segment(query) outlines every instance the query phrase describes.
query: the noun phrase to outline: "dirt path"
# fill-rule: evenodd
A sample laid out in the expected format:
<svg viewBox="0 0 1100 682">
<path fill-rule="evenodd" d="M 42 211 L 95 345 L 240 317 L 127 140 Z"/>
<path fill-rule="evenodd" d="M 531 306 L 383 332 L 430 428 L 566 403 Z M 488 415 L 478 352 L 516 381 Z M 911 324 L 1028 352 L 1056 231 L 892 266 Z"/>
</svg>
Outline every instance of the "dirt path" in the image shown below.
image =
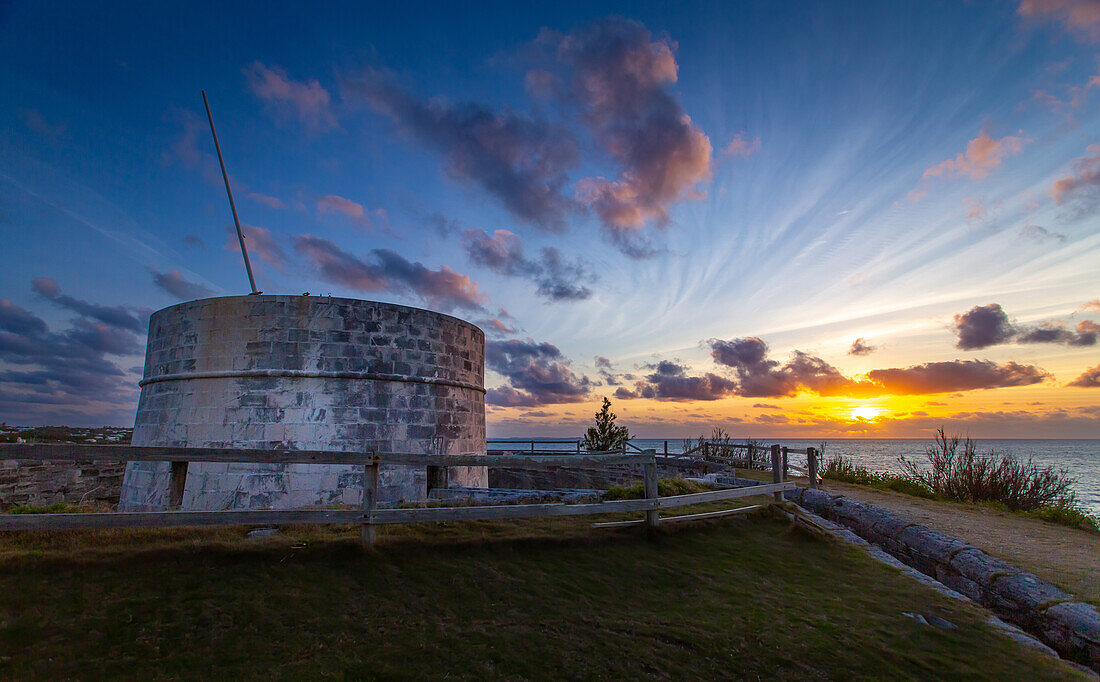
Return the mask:
<svg viewBox="0 0 1100 682">
<path fill-rule="evenodd" d="M 968 504 L 939 502 L 888 491 L 881 491 L 862 486 L 826 481 L 823 490 L 885 507 L 913 521 L 956 537 L 1038 576 L 1090 603 L 1100 606 L 1100 533 L 1093 533 Z"/>
</svg>

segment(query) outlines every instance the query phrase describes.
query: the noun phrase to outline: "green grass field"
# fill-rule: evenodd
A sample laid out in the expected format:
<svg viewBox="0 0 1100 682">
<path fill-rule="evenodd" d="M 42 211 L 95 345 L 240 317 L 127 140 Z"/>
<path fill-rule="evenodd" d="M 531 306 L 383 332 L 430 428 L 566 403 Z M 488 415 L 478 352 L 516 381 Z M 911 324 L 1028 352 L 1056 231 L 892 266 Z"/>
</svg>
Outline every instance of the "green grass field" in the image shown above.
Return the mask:
<svg viewBox="0 0 1100 682">
<path fill-rule="evenodd" d="M 377 551 L 361 551 L 356 527 L 299 527 L 265 540 L 245 540 L 243 529 L 0 534 L 0 679 L 502 679 L 688 678 L 805 679 L 1073 679 L 1077 672 L 1016 644 L 986 626 L 984 610 L 937 595 L 856 549 L 806 536 L 766 512 L 716 521 L 681 524 L 648 541 L 641 529 L 589 530 L 590 518 L 384 527 Z M 959 627 L 946 630 L 919 623 L 903 612 L 941 616 Z"/>
</svg>

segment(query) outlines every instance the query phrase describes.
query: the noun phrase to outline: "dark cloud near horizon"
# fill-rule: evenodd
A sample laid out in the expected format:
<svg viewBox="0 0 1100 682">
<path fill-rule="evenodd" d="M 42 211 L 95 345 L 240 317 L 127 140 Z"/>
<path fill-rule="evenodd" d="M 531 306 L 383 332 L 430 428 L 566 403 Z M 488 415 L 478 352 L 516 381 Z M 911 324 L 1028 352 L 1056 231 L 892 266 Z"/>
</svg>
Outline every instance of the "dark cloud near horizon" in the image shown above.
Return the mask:
<svg viewBox="0 0 1100 682">
<path fill-rule="evenodd" d="M 136 395 L 136 386 L 131 386 L 128 375 L 105 356 L 129 356 L 141 353 L 142 348 L 138 337 L 130 330 L 100 321 L 82 317 L 75 320 L 70 328 L 62 332 L 52 332 L 42 319 L 6 299 L 0 299 L 0 362 L 10 366 L 0 371 L 0 400 L 6 419 L 67 418 L 76 413 L 103 415 L 104 420 L 117 418 L 120 413 L 128 410 Z M 49 286 L 39 285 L 49 293 Z"/>
<path fill-rule="evenodd" d="M 1100 364 L 1088 369 L 1072 381 L 1067 384 L 1068 386 L 1082 388 L 1100 388 Z"/>
<path fill-rule="evenodd" d="M 1051 375 L 1038 367 L 1010 362 L 1001 365 L 985 360 L 961 360 L 928 363 L 902 368 L 875 369 L 867 373 L 867 379 L 855 379 L 845 376 L 836 368 L 822 359 L 800 351 L 794 351 L 789 361 L 783 365 L 769 358 L 767 344 L 755 336 L 729 340 L 711 340 L 712 358 L 719 364 L 732 368 L 736 375 L 737 385 L 734 393 L 746 397 L 788 397 L 807 392 L 824 396 L 869 397 L 884 395 L 929 394 L 1031 385 L 1049 379 Z"/>
<path fill-rule="evenodd" d="M 869 380 L 882 386 L 884 393 L 895 395 L 927 394 L 1033 385 L 1051 378 L 1050 374 L 1038 367 L 1010 362 L 999 365 L 987 360 L 956 360 L 941 362 L 933 362 L 902 368 L 872 370 L 868 375 Z"/>
<path fill-rule="evenodd" d="M 975 306 L 965 313 L 954 316 L 958 348 L 965 350 L 983 349 L 992 346 L 1013 342 L 1025 344 L 1044 343 L 1058 343 L 1074 346 L 1096 346 L 1100 333 L 1100 324 L 1086 320 L 1079 322 L 1075 331 L 1067 330 L 1059 320 L 1049 320 L 1034 326 L 1013 325 L 999 303 L 991 303 L 981 306 Z"/>
<path fill-rule="evenodd" d="M 470 310 L 482 310 L 487 297 L 469 277 L 461 274 L 444 265 L 434 271 L 417 262 L 411 262 L 389 249 L 372 249 L 364 260 L 342 250 L 332 242 L 309 234 L 299 236 L 295 242 L 296 249 L 319 270 L 321 276 L 328 281 L 359 291 L 385 291 L 414 294 L 434 306 L 444 310 L 459 308 Z"/>
<path fill-rule="evenodd" d="M 497 199 L 517 218 L 544 229 L 560 233 L 567 230 L 566 217 L 577 208 L 573 200 L 564 196 L 563 191 L 568 183 L 567 171 L 580 163 L 574 136 L 566 129 L 509 109 L 495 110 L 475 102 L 453 104 L 437 99 L 422 101 L 400 88 L 386 75 L 375 69 L 367 69 L 345 80 L 345 90 L 393 120 L 399 128 L 423 144 L 436 150 L 447 159 L 446 171 L 454 178 L 472 181 Z"/>
<path fill-rule="evenodd" d="M 154 283 L 163 290 L 179 299 L 186 301 L 204 298 L 212 296 L 215 292 L 203 285 L 186 280 L 177 268 L 164 273 L 150 268 Z"/>
<path fill-rule="evenodd" d="M 873 353 L 876 349 L 876 347 L 869 344 L 864 337 L 859 337 L 853 341 L 847 355 L 858 356 L 865 356 Z"/>
<path fill-rule="evenodd" d="M 715 400 L 732 394 L 736 387 L 735 383 L 725 378 L 712 373 L 696 376 L 689 375 L 686 367 L 673 361 L 663 360 L 655 364 L 649 364 L 644 367 L 654 370 L 641 381 L 636 382 L 634 391 L 621 387 L 615 391 L 615 397 L 622 399 L 641 398 L 676 401 L 700 400 L 707 401 Z"/>
<path fill-rule="evenodd" d="M 486 367 L 508 379 L 509 385 L 487 390 L 486 403 L 493 405 L 515 407 L 533 407 L 550 404 L 578 402 L 588 397 L 591 383 L 587 377 L 578 377 L 568 366 L 568 361 L 556 346 L 547 342 L 538 343 L 530 340 L 513 340 L 504 341 L 489 341 L 486 345 Z"/>
<path fill-rule="evenodd" d="M 956 346 L 962 350 L 982 349 L 990 346 L 1008 342 L 1015 334 L 1015 330 L 1008 319 L 1007 315 L 999 304 L 992 303 L 982 306 L 975 306 L 965 313 L 954 315 L 956 333 L 958 338 Z"/>
<path fill-rule="evenodd" d="M 507 230 L 497 229 L 492 235 L 481 229 L 470 229 L 463 232 L 462 245 L 470 260 L 499 274 L 530 279 L 537 284 L 536 294 L 554 301 L 584 300 L 591 297 L 592 291 L 583 282 L 594 282 L 599 278 L 580 258 L 568 263 L 556 248 L 544 246 L 538 259 L 527 259 L 521 237 Z"/>
<path fill-rule="evenodd" d="M 61 288 L 54 279 L 47 277 L 38 277 L 31 280 L 32 290 L 36 293 L 58 306 L 72 311 L 110 326 L 134 332 L 141 332 L 145 330 L 146 326 L 133 311 L 123 306 L 110 307 L 93 304 L 61 293 Z"/>
</svg>

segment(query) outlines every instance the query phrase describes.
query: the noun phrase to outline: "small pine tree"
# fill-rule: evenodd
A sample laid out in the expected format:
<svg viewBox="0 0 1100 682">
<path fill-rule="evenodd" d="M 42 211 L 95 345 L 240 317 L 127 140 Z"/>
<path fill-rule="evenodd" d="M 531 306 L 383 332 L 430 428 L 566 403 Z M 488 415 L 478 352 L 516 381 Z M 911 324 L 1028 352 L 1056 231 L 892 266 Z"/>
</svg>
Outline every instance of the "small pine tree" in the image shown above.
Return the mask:
<svg viewBox="0 0 1100 682">
<path fill-rule="evenodd" d="M 630 438 L 628 427 L 615 425 L 616 415 L 610 411 L 611 401 L 605 397 L 603 401 L 602 409 L 595 414 L 595 425 L 587 430 L 584 439 L 584 448 L 589 451 L 605 451 L 625 449 L 627 442 Z"/>
</svg>

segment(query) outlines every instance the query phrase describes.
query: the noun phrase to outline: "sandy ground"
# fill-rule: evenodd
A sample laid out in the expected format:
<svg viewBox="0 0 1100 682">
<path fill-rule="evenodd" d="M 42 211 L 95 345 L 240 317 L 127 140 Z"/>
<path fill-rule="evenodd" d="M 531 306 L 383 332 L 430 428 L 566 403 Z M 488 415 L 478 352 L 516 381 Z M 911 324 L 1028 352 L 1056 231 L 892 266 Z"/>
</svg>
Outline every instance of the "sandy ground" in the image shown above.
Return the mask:
<svg viewBox="0 0 1100 682">
<path fill-rule="evenodd" d="M 913 521 L 959 538 L 994 556 L 1010 562 L 1091 603 L 1100 606 L 1100 533 L 1093 533 L 969 504 L 937 502 L 890 491 L 882 491 L 855 485 L 826 481 L 822 487 L 826 491 L 885 507 Z"/>
</svg>

